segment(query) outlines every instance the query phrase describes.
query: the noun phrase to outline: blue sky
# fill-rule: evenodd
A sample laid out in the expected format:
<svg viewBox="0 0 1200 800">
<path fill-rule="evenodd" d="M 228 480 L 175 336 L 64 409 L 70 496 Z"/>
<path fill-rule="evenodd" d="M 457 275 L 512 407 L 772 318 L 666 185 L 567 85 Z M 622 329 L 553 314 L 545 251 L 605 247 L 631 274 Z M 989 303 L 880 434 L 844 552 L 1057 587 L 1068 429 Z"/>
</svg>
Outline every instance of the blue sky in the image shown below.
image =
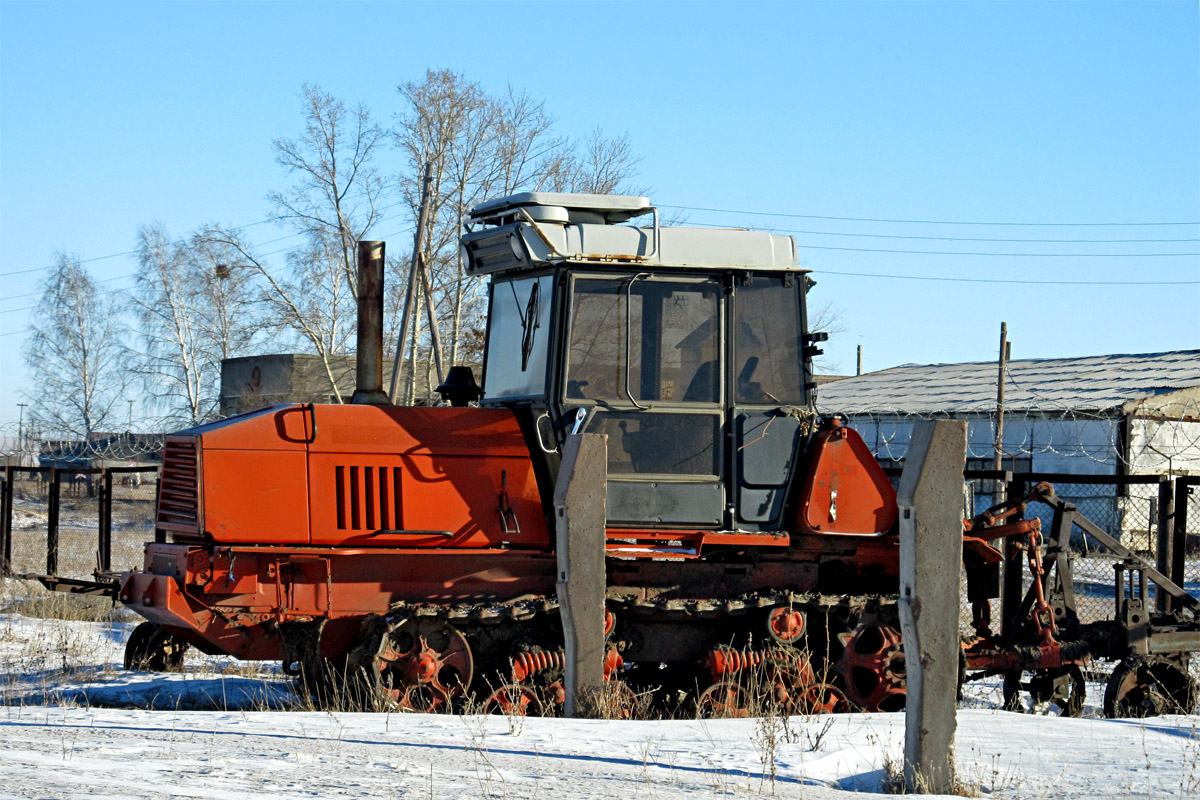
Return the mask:
<svg viewBox="0 0 1200 800">
<path fill-rule="evenodd" d="M 158 220 L 179 235 L 209 221 L 241 226 L 267 217 L 266 192 L 288 184 L 272 157 L 271 139 L 300 133 L 300 84 L 310 81 L 349 101 L 364 101 L 386 123 L 401 106 L 395 87 L 432 67 L 453 69 L 497 92 L 510 84 L 546 101 L 564 133 L 627 133 L 641 159 L 639 180 L 659 205 L 691 207 L 689 221 L 797 231 L 803 262 L 817 273 L 814 303 L 833 302 L 845 328 L 826 348 L 843 373 L 854 369 L 856 345 L 863 345 L 865 368 L 996 358 L 999 323 L 1007 320 L 1015 358 L 1200 348 L 1200 144 L 1200 14 L 1195 3 L 236 3 L 4 3 L 0 7 L 0 423 L 15 421 L 24 372 L 20 344 L 42 272 L 61 248 L 88 260 L 133 249 L 137 226 Z M 99 280 L 131 274 L 134 262 L 121 256 L 87 264 Z M 287 233 L 263 224 L 250 230 L 262 242 Z M 403 238 L 399 219 L 376 234 Z"/>
</svg>

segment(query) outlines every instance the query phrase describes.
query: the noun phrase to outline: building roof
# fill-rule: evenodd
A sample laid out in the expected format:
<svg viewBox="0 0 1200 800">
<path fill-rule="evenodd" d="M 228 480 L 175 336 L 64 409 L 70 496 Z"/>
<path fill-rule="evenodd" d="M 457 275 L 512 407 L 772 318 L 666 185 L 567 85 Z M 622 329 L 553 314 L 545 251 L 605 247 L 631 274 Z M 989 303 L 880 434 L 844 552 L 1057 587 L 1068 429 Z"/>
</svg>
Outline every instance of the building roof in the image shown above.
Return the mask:
<svg viewBox="0 0 1200 800">
<path fill-rule="evenodd" d="M 1005 409 L 1015 411 L 1102 411 L 1119 408 L 1124 404 L 1182 389 L 1200 387 L 1200 349 L 1158 353 L 1110 355 L 1069 358 L 1010 360 L 1005 383 Z M 817 405 L 822 413 L 986 413 L 995 410 L 998 364 L 994 361 L 953 364 L 918 365 L 908 364 L 849 378 L 819 387 Z"/>
</svg>

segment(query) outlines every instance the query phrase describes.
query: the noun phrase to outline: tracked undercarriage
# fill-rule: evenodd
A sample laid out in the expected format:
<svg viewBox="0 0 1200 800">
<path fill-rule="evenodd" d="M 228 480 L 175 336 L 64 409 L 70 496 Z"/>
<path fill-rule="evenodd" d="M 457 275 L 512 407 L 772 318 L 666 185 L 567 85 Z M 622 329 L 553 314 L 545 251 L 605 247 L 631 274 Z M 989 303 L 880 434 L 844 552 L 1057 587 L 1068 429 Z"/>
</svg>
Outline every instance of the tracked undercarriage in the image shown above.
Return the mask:
<svg viewBox="0 0 1200 800">
<path fill-rule="evenodd" d="M 680 598 L 631 599 L 612 589 L 605 616 L 605 690 L 593 701 L 605 715 L 626 718 L 653 715 L 746 716 L 773 707 L 777 713 L 821 713 L 852 710 L 899 710 L 904 704 L 904 661 L 893 596 L 833 596 L 759 593 L 723 600 Z M 444 605 L 398 604 L 387 614 L 368 617 L 345 660 L 326 660 L 318 654 L 320 621 L 290 629 L 287 667 L 307 693 L 323 704 L 425 712 L 480 710 L 490 713 L 560 715 L 565 699 L 564 660 L 558 602 L 552 596 L 529 596 L 505 603 Z"/>
</svg>

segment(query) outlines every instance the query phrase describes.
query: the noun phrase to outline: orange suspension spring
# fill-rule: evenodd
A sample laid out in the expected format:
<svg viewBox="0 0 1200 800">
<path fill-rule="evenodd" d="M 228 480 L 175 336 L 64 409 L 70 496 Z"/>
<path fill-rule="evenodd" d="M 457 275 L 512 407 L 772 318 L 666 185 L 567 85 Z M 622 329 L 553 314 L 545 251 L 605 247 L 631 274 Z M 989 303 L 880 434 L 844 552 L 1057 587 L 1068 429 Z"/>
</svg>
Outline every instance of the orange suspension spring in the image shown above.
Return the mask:
<svg viewBox="0 0 1200 800">
<path fill-rule="evenodd" d="M 561 670 L 565 668 L 565 657 L 562 650 L 553 652 L 524 652 L 517 655 L 513 660 L 512 683 L 519 683 L 535 673 L 548 669 L 556 669 Z"/>
<path fill-rule="evenodd" d="M 783 653 L 746 650 L 735 650 L 731 648 L 722 647 L 711 651 L 706 659 L 706 666 L 716 681 L 737 672 L 758 667 L 769 661 L 780 666 L 801 668 L 804 660 L 797 656 L 791 656 Z"/>
<path fill-rule="evenodd" d="M 565 653 L 561 650 L 552 652 L 524 652 L 517 655 L 513 660 L 512 680 L 514 684 L 519 683 L 539 672 L 549 669 L 565 670 Z M 607 651 L 603 665 L 603 676 L 605 680 L 622 667 L 624 662 L 615 646 Z"/>
</svg>

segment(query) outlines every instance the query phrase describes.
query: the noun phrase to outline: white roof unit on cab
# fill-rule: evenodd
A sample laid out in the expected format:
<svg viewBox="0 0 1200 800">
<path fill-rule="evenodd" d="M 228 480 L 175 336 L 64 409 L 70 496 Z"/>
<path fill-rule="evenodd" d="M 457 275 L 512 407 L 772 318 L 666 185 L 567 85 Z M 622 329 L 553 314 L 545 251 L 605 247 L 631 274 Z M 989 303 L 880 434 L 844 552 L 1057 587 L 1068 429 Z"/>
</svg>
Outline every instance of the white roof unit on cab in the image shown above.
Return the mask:
<svg viewBox="0 0 1200 800">
<path fill-rule="evenodd" d="M 650 202 L 647 197 L 573 193 L 525 192 L 483 202 L 472 209 L 469 220 L 496 225 L 514 221 L 519 217 L 516 209 L 525 209 L 535 220 L 542 221 L 611 224 L 624 222 L 635 216 L 652 213 Z"/>
<path fill-rule="evenodd" d="M 556 263 L 587 264 L 621 264 L 705 269 L 732 268 L 799 271 L 797 248 L 794 238 L 761 231 L 660 226 L 657 210 L 646 197 L 591 194 L 526 192 L 483 202 L 472 210 L 466 222 L 469 230 L 462 238 L 463 258 L 470 275 L 537 268 Z M 644 215 L 653 216 L 649 227 L 620 224 Z"/>
</svg>

